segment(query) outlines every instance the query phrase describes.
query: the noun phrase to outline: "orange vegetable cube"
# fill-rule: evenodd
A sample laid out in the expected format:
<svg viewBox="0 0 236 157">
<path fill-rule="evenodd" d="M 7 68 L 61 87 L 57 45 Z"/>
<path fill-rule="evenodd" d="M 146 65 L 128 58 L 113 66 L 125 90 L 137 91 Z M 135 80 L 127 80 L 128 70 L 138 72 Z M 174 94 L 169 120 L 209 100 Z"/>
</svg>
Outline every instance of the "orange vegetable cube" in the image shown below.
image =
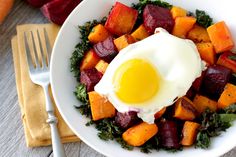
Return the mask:
<svg viewBox="0 0 236 157">
<path fill-rule="evenodd" d="M 172 31 L 172 34 L 176 36 L 181 38 L 185 38 L 187 35 L 187 34 L 193 27 L 196 22 L 196 18 L 192 17 L 185 16 L 187 17 L 178 17 L 175 19 L 175 23 L 174 27 Z"/>
<path fill-rule="evenodd" d="M 80 66 L 80 70 L 90 69 L 95 67 L 95 66 L 98 62 L 100 59 L 97 55 L 95 51 L 92 49 L 90 49 L 85 55 L 82 61 Z"/>
<path fill-rule="evenodd" d="M 92 118 L 94 121 L 99 120 L 104 118 L 108 118 L 116 116 L 115 115 L 116 111 L 114 107 L 108 100 L 97 93 L 98 92 L 93 91 L 88 93 L 90 104 L 91 106 Z"/>
<path fill-rule="evenodd" d="M 126 47 L 130 44 L 134 43 L 135 41 L 135 39 L 130 35 L 126 34 L 124 35 L 123 35 L 115 39 L 114 42 L 115 45 L 118 50 L 119 51 Z"/>
<path fill-rule="evenodd" d="M 149 36 L 149 34 L 143 25 L 141 25 L 130 35 L 137 41 L 139 41 Z"/>
<path fill-rule="evenodd" d="M 236 58 L 236 54 L 234 53 L 228 52 L 226 52 L 222 54 L 219 58 L 217 62 L 218 65 L 221 65 L 232 70 L 235 74 L 236 72 L 236 59 L 231 59 L 233 58 L 231 57 Z"/>
<path fill-rule="evenodd" d="M 205 43 L 197 43 L 196 45 L 199 53 L 202 59 L 209 63 L 210 64 L 214 64 L 216 59 L 216 57 L 213 45 L 211 44 L 213 43 L 207 42 Z"/>
<path fill-rule="evenodd" d="M 216 111 L 217 109 L 217 102 L 208 98 L 204 96 L 200 95 L 197 94 L 194 98 L 193 103 L 196 109 L 199 113 L 203 113 L 208 107 L 211 111 Z"/>
<path fill-rule="evenodd" d="M 207 31 L 206 28 L 200 26 L 199 27 L 196 23 L 193 28 L 188 32 L 187 38 L 195 42 L 210 42 L 210 39 Z"/>
<path fill-rule="evenodd" d="M 191 100 L 190 101 L 187 97 L 183 97 L 179 99 L 175 104 L 175 108 L 174 115 L 173 117 L 183 120 L 191 120 L 195 119 L 197 112 Z"/>
<path fill-rule="evenodd" d="M 140 146 L 142 145 L 156 134 L 157 134 L 158 130 L 158 128 L 156 124 L 149 124 L 145 122 L 143 122 L 139 124 L 132 127 L 125 131 L 122 135 L 122 137 L 129 145 L 134 146 Z"/>
<path fill-rule="evenodd" d="M 166 111 L 166 107 L 165 107 L 160 110 L 161 111 L 156 112 L 154 116 L 155 118 L 156 119 L 160 118 L 165 112 Z"/>
<path fill-rule="evenodd" d="M 105 28 L 111 33 L 119 36 L 130 33 L 136 21 L 138 15 L 138 11 L 134 9 L 119 2 L 116 2 L 109 15 L 105 24 Z"/>
<path fill-rule="evenodd" d="M 107 68 L 109 64 L 106 62 L 102 60 L 100 60 L 96 65 L 95 67 L 97 70 L 103 74 L 105 73 L 106 69 Z"/>
<path fill-rule="evenodd" d="M 183 137 L 181 141 L 181 144 L 184 146 L 190 146 L 195 142 L 198 131 L 198 129 L 200 126 L 200 124 L 193 122 L 189 121 L 185 121 L 182 131 L 182 135 Z"/>
<path fill-rule="evenodd" d="M 227 107 L 234 103 L 236 103 L 236 86 L 232 84 L 228 83 L 227 83 L 222 94 L 221 95 L 218 101 L 218 108 L 221 108 L 222 109 Z"/>
<path fill-rule="evenodd" d="M 216 51 L 216 53 L 219 53 L 230 50 L 234 47 L 234 42 L 231 35 L 230 31 L 228 27 L 224 21 L 223 21 L 216 23 L 208 27 L 207 30 L 208 33 L 211 41 Z"/>
<path fill-rule="evenodd" d="M 174 6 L 171 8 L 171 13 L 174 20 L 176 17 L 182 17 L 187 15 L 187 11 L 184 9 L 180 7 Z"/>
<path fill-rule="evenodd" d="M 103 41 L 108 37 L 109 37 L 110 34 L 109 33 L 106 29 L 102 24 L 99 24 L 95 26 L 90 33 L 88 37 L 89 41 L 92 43 L 97 43 Z"/>
</svg>

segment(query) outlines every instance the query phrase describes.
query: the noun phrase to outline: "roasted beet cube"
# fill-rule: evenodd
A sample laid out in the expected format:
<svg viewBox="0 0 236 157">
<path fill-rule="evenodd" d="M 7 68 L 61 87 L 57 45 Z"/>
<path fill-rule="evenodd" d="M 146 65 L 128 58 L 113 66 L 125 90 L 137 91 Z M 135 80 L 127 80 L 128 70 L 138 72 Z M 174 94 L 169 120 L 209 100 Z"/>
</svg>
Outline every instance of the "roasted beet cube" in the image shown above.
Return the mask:
<svg viewBox="0 0 236 157">
<path fill-rule="evenodd" d="M 110 35 L 108 38 L 101 42 L 98 42 L 98 43 L 94 45 L 94 49 L 97 55 L 102 59 L 109 63 L 117 54 L 118 53 L 114 43 L 113 40 L 113 39 Z"/>
<path fill-rule="evenodd" d="M 138 118 L 137 113 L 138 112 L 132 111 L 128 111 L 130 112 L 120 113 L 122 112 L 117 112 L 115 119 L 116 124 L 118 124 L 121 128 L 126 129 L 132 126 L 138 122 L 140 122 L 140 118 Z"/>
<path fill-rule="evenodd" d="M 102 74 L 99 72 L 94 68 L 90 69 L 86 69 L 82 71 L 81 70 L 80 78 L 80 82 L 86 86 L 87 93 L 88 92 L 92 91 L 94 90 L 94 86 L 99 82 L 102 77 Z"/>
<path fill-rule="evenodd" d="M 138 11 L 119 2 L 116 2 L 109 15 L 105 24 L 105 28 L 111 32 L 113 34 L 120 36 L 125 34 L 130 33 L 136 21 L 138 15 Z"/>
<path fill-rule="evenodd" d="M 51 0 L 27 0 L 27 1 L 31 6 L 36 7 L 41 7 L 42 6 L 50 1 L 53 1 Z"/>
<path fill-rule="evenodd" d="M 180 143 L 180 138 L 178 134 L 177 124 L 173 121 L 167 120 L 163 121 L 161 121 L 159 127 L 160 144 L 164 147 L 169 148 L 173 148 L 178 149 L 180 146 L 179 141 Z"/>
<path fill-rule="evenodd" d="M 205 75 L 203 79 L 202 87 L 201 88 L 201 92 L 206 95 L 213 99 L 218 99 L 220 95 L 223 91 L 226 84 L 229 80 L 231 76 L 231 70 L 227 68 L 220 65 L 212 65 L 211 67 L 210 65 L 206 71 Z"/>
<path fill-rule="evenodd" d="M 174 26 L 174 21 L 171 14 L 170 10 L 165 8 L 154 5 L 148 4 L 144 9 L 143 14 L 144 26 L 149 33 L 154 33 L 155 28 L 160 27 L 161 27 L 165 29 L 169 32 L 172 32 L 172 30 Z"/>
</svg>

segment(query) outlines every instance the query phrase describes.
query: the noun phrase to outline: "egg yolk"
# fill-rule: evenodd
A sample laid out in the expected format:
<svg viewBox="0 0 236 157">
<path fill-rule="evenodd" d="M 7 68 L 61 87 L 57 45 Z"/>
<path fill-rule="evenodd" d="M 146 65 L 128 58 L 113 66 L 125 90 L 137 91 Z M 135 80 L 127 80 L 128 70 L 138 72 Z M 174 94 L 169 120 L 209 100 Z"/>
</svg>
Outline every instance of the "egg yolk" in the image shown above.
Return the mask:
<svg viewBox="0 0 236 157">
<path fill-rule="evenodd" d="M 160 83 L 161 78 L 156 68 L 149 62 L 145 60 L 141 59 L 132 59 L 125 62 L 119 66 L 115 73 L 113 80 L 113 84 L 115 89 L 115 92 L 119 99 L 126 103 L 141 103 L 151 99 L 158 91 Z"/>
</svg>

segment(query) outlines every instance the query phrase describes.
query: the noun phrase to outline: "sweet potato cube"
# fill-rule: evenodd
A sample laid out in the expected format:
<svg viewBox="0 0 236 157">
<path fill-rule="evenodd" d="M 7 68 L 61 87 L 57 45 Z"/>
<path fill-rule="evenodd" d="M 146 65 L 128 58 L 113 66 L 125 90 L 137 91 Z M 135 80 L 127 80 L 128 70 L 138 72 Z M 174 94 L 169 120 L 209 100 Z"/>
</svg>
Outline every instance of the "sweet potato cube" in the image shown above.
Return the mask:
<svg viewBox="0 0 236 157">
<path fill-rule="evenodd" d="M 214 64 L 216 59 L 216 57 L 213 45 L 211 44 L 213 43 L 207 42 L 202 43 L 204 42 L 200 43 L 197 43 L 196 45 L 201 58 L 202 59 L 210 64 Z"/>
<path fill-rule="evenodd" d="M 80 68 L 81 71 L 85 69 L 89 69 L 94 68 L 96 64 L 97 64 L 100 59 L 93 49 L 90 49 L 85 55 L 81 63 Z"/>
<path fill-rule="evenodd" d="M 236 103 L 236 86 L 232 84 L 228 83 L 227 83 L 222 94 L 221 95 L 218 101 L 218 108 L 221 108 L 222 109 L 227 107 L 233 104 L 234 103 Z"/>
<path fill-rule="evenodd" d="M 174 35 L 181 38 L 186 38 L 187 34 L 193 27 L 196 22 L 196 18 L 195 17 L 191 17 L 185 16 L 187 17 L 178 17 L 175 19 L 175 23 L 172 33 Z"/>
<path fill-rule="evenodd" d="M 97 24 L 99 25 L 94 26 L 88 37 L 89 41 L 92 43 L 97 43 L 103 41 L 107 38 L 108 38 L 110 34 L 109 33 L 106 29 L 102 24 Z"/>
<path fill-rule="evenodd" d="M 90 105 L 91 105 L 92 118 L 94 121 L 99 120 L 105 118 L 110 118 L 115 116 L 116 111 L 114 107 L 108 100 L 97 93 L 98 92 L 93 91 L 88 93 Z"/>
<path fill-rule="evenodd" d="M 101 73 L 104 74 L 109 64 L 106 62 L 102 60 L 101 60 L 96 64 L 95 68 Z"/>
<path fill-rule="evenodd" d="M 173 19 L 169 9 L 165 8 L 150 4 L 147 4 L 144 9 L 143 14 L 144 27 L 145 27 L 147 31 L 152 35 L 157 27 L 161 27 L 165 29 L 169 32 L 171 32 L 173 28 L 174 24 L 174 19 Z"/>
<path fill-rule="evenodd" d="M 193 41 L 197 43 L 200 42 L 210 42 L 210 39 L 207 31 L 206 28 L 200 26 L 196 24 L 195 24 L 193 28 L 188 32 L 187 38 L 192 40 Z"/>
<path fill-rule="evenodd" d="M 130 33 L 136 21 L 138 15 L 138 11 L 119 2 L 116 2 L 109 15 L 105 24 L 105 28 L 113 34 L 120 36 L 125 34 Z"/>
<path fill-rule="evenodd" d="M 207 30 L 208 33 L 211 41 L 216 51 L 216 53 L 220 53 L 222 52 L 231 50 L 234 46 L 234 42 L 229 29 L 225 22 L 223 21 L 216 23 L 208 27 Z"/>
<path fill-rule="evenodd" d="M 129 145 L 134 146 L 140 146 L 142 145 L 152 137 L 158 132 L 158 128 L 156 124 L 149 124 L 145 122 L 143 122 L 139 124 L 132 127 L 125 131 L 122 135 L 122 137 Z"/>
<path fill-rule="evenodd" d="M 149 36 L 149 34 L 143 25 L 143 24 L 139 26 L 131 35 L 136 41 L 139 41 Z"/>
<path fill-rule="evenodd" d="M 93 46 L 94 49 L 96 53 L 100 58 L 109 63 L 110 63 L 110 62 L 118 53 L 115 45 L 114 44 L 113 39 L 110 35 L 108 38 L 103 41 L 99 42 Z"/>
<path fill-rule="evenodd" d="M 126 34 L 124 35 L 123 35 L 115 39 L 114 42 L 115 45 L 118 50 L 119 51 L 126 47 L 130 44 L 134 43 L 135 41 L 135 39 L 130 35 Z"/>
<path fill-rule="evenodd" d="M 198 131 L 198 129 L 200 126 L 200 124 L 194 122 L 188 121 L 187 120 L 184 124 L 182 131 L 182 137 L 183 135 L 181 142 L 182 145 L 185 146 L 190 146 L 195 142 Z"/>
<path fill-rule="evenodd" d="M 102 77 L 102 74 L 99 72 L 94 68 L 90 69 L 86 69 L 82 71 L 81 70 L 80 78 L 80 82 L 86 86 L 86 91 L 89 92 L 94 90 L 94 86 L 99 82 Z"/>
<path fill-rule="evenodd" d="M 208 98 L 204 96 L 200 95 L 197 94 L 194 98 L 193 103 L 195 107 L 198 112 L 198 113 L 202 113 L 208 108 L 212 111 L 216 111 L 217 109 L 217 102 Z"/>
<path fill-rule="evenodd" d="M 166 107 L 163 108 L 157 112 L 156 112 L 154 116 L 156 118 L 154 119 L 159 119 L 165 112 L 166 111 Z"/>
<path fill-rule="evenodd" d="M 182 8 L 177 6 L 173 6 L 171 9 L 171 13 L 173 18 L 175 19 L 177 17 L 182 17 L 187 15 L 187 11 L 186 10 Z"/>
<path fill-rule="evenodd" d="M 190 101 L 187 97 L 183 97 L 179 99 L 175 104 L 175 110 L 174 115 L 173 117 L 183 120 L 191 120 L 195 119 L 197 112 L 191 100 Z"/>
<path fill-rule="evenodd" d="M 219 58 L 217 62 L 218 65 L 221 65 L 232 70 L 235 74 L 236 72 L 236 54 L 234 53 L 228 52 L 226 52 L 222 54 L 221 55 Z"/>
</svg>

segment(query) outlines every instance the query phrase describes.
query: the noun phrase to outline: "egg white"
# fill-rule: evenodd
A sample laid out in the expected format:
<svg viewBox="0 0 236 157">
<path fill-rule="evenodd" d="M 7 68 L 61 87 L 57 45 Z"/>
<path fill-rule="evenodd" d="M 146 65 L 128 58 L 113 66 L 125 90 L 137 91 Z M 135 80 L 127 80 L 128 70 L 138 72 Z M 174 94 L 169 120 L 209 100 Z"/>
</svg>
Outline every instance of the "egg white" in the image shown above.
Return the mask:
<svg viewBox="0 0 236 157">
<path fill-rule="evenodd" d="M 200 76 L 203 69 L 204 69 L 204 65 L 200 58 L 200 56 L 195 45 L 191 40 L 183 39 L 174 36 L 170 34 L 165 30 L 161 28 L 157 28 L 156 31 L 157 33 L 143 40 L 130 45 L 120 51 L 118 55 L 113 59 L 99 83 L 94 87 L 95 91 L 107 98 L 114 106 L 119 112 L 136 111 L 138 112 L 138 116 L 144 121 L 150 123 L 154 123 L 154 114 L 161 109 L 166 106 L 172 105 L 176 99 L 185 95 L 188 90 L 191 86 L 193 81 Z M 140 58 L 148 61 L 153 64 L 163 79 L 158 92 L 152 99 L 143 103 L 137 104 L 130 104 L 128 105 L 119 99 L 115 93 L 113 82 L 114 73 L 119 66 L 126 61 L 135 58 Z"/>
</svg>

